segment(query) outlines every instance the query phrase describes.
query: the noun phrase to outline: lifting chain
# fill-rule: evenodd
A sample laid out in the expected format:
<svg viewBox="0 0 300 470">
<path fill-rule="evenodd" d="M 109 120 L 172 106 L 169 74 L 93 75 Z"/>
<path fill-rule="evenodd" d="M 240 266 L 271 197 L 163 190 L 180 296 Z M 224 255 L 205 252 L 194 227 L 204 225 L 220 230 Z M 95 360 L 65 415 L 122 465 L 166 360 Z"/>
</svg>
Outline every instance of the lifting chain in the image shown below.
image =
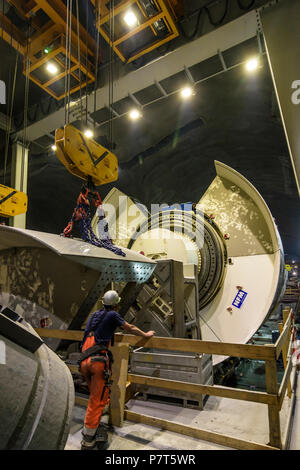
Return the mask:
<svg viewBox="0 0 300 470">
<path fill-rule="evenodd" d="M 79 223 L 80 232 L 82 240 L 95 246 L 108 249 L 118 255 L 122 256 L 126 256 L 124 252 L 113 244 L 108 231 L 108 225 L 105 219 L 105 214 L 102 206 L 102 202 L 98 192 L 90 190 L 88 186 L 84 185 L 77 199 L 77 202 L 71 219 L 61 235 L 67 237 L 71 237 L 71 233 L 75 222 Z M 87 196 L 91 197 L 96 208 L 99 219 L 98 229 L 99 231 L 99 239 L 93 231 L 91 223 L 90 202 Z"/>
</svg>

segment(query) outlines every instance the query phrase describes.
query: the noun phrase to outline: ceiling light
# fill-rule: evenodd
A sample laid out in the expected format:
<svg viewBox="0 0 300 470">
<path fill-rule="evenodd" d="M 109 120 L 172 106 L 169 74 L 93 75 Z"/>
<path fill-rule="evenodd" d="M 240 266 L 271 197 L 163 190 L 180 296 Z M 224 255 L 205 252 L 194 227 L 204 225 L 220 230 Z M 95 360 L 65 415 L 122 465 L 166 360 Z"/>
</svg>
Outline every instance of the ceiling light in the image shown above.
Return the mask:
<svg viewBox="0 0 300 470">
<path fill-rule="evenodd" d="M 52 63 L 48 63 L 46 67 L 47 70 L 52 74 L 56 74 L 58 72 L 58 68 Z"/>
<path fill-rule="evenodd" d="M 125 23 L 126 22 L 128 26 L 132 27 L 133 26 L 137 23 L 137 18 L 135 14 L 131 11 L 129 11 L 125 14 L 124 19 Z"/>
<path fill-rule="evenodd" d="M 184 98 L 188 98 L 192 95 L 193 91 L 191 87 L 184 87 L 181 91 L 181 96 Z"/>
<path fill-rule="evenodd" d="M 253 59 L 249 59 L 246 63 L 246 69 L 251 72 L 252 71 L 256 70 L 258 68 L 259 62 L 257 58 L 251 58 Z"/>
<path fill-rule="evenodd" d="M 135 120 L 141 117 L 141 114 L 139 110 L 135 109 L 131 110 L 129 113 L 129 117 L 133 120 Z"/>
<path fill-rule="evenodd" d="M 47 54 L 49 53 L 49 49 L 47 47 L 44 49 L 44 53 Z"/>
<path fill-rule="evenodd" d="M 88 138 L 92 138 L 93 136 L 94 135 L 92 130 L 88 129 L 86 131 L 85 129 L 84 135 Z"/>
<path fill-rule="evenodd" d="M 56 151 L 57 148 L 55 144 L 51 146 L 51 149 L 54 151 Z"/>
</svg>

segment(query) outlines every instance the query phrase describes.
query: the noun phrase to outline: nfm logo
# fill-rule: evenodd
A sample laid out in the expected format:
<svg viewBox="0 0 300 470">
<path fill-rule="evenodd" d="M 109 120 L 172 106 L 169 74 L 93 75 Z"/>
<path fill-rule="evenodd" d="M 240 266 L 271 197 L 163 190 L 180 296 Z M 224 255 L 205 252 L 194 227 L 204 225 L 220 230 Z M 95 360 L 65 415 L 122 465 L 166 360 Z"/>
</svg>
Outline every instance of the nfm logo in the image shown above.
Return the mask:
<svg viewBox="0 0 300 470">
<path fill-rule="evenodd" d="M 296 90 L 292 93 L 291 97 L 292 103 L 296 105 L 300 104 L 300 80 L 294 80 L 292 83 L 291 88 Z"/>
<path fill-rule="evenodd" d="M 6 87 L 5 83 L 1 80 L 0 81 L 0 104 L 6 104 Z"/>
</svg>

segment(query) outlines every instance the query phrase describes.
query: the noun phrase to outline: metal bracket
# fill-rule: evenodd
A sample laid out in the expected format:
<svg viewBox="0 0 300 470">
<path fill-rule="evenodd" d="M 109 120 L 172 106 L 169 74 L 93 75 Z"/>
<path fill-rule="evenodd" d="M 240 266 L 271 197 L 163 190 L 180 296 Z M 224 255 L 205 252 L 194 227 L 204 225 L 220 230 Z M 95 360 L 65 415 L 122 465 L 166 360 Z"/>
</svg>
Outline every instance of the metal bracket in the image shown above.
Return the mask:
<svg viewBox="0 0 300 470">
<path fill-rule="evenodd" d="M 221 50 L 219 48 L 218 51 L 218 55 L 221 62 L 222 66 L 225 72 L 226 70 L 227 72 L 227 67 L 225 61 Z"/>
</svg>

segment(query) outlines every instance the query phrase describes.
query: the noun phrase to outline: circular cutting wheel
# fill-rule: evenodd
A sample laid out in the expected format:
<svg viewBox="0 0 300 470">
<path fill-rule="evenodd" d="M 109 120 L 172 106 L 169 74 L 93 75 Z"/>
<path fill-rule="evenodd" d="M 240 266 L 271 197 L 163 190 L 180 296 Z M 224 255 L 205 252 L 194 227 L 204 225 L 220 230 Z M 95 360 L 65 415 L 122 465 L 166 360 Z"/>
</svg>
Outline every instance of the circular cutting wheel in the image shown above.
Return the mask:
<svg viewBox="0 0 300 470">
<path fill-rule="evenodd" d="M 129 242 L 128 248 L 137 251 L 143 251 L 145 255 L 153 259 L 159 259 L 168 258 L 180 260 L 185 264 L 194 264 L 198 267 L 199 279 L 199 306 L 201 310 L 216 294 L 221 287 L 227 262 L 226 248 L 221 234 L 218 228 L 211 219 L 201 212 L 197 212 L 178 210 L 166 210 L 157 213 L 149 218 L 138 227 Z"/>
</svg>

